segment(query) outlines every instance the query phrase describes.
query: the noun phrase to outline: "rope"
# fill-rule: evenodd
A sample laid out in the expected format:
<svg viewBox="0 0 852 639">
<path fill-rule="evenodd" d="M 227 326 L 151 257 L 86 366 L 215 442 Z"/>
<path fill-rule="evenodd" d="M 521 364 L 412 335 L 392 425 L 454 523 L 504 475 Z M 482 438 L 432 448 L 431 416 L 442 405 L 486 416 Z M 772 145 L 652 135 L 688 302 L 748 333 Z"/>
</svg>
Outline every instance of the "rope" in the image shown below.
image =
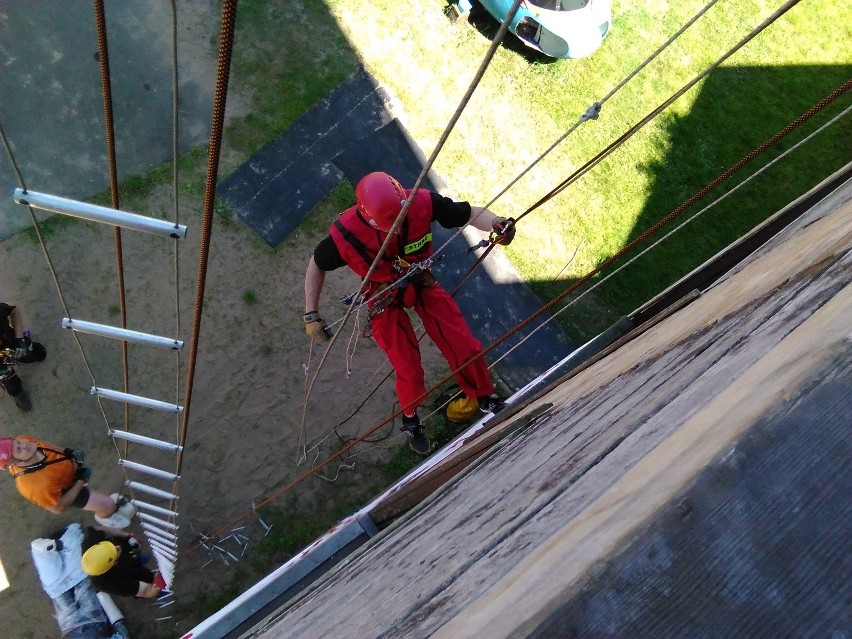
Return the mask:
<svg viewBox="0 0 852 639">
<path fill-rule="evenodd" d="M 36 236 L 46 262 L 65 316 L 72 317 L 59 280 L 56 269 L 39 226 L 33 208 L 27 204 L 27 210 Z M 0 138 L 22 191 L 26 193 L 26 185 L 7 137 L 0 122 Z M 86 354 L 79 336 L 76 331 L 70 331 L 76 344 L 85 368 L 89 375 L 92 386 L 98 386 L 91 364 Z M 96 397 L 97 403 L 108 432 L 109 430 L 109 422 L 100 397 Z M 113 439 L 113 444 L 119 457 L 121 457 L 121 452 Z"/>
<path fill-rule="evenodd" d="M 603 105 L 645 68 L 712 7 L 719 0 L 712 0 L 707 4 L 701 7 L 697 13 L 674 33 L 668 39 L 640 64 L 635 68 L 600 100 L 590 105 L 573 126 L 554 142 L 495 196 L 482 207 L 488 209 L 501 197 L 560 144 L 582 124 L 590 120 L 598 118 Z M 488 248 L 470 268 L 468 272 L 450 294 L 454 297 L 473 272 L 482 262 L 491 250 L 492 243 Z M 462 226 L 433 253 L 433 258 L 437 258 L 450 243 L 464 230 Z M 329 329 L 341 321 L 345 321 L 345 317 L 330 324 Z M 375 391 L 390 377 L 389 373 Z M 419 342 L 425 336 L 424 332 L 418 339 Z M 580 248 L 579 244 L 573 256 Z M 562 270 L 568 267 L 569 262 Z"/>
<path fill-rule="evenodd" d="M 709 204 L 685 220 L 679 225 L 654 242 L 584 291 L 565 305 L 532 331 L 493 362 L 492 367 L 498 363 L 540 330 L 549 322 L 553 320 L 588 294 L 595 290 L 641 257 L 646 254 L 687 225 L 749 183 L 798 148 L 808 142 L 817 135 L 847 115 L 852 111 L 852 105 L 830 120 L 759 169 L 738 184 Z"/>
<path fill-rule="evenodd" d="M 199 253 L 198 270 L 194 314 L 190 350 L 188 357 L 183 418 L 181 424 L 178 443 L 182 447 L 177 457 L 176 474 L 180 474 L 188 426 L 199 340 L 210 243 L 212 234 L 214 202 L 223 129 L 230 67 L 233 47 L 237 0 L 224 0 L 222 5 L 220 42 L 211 126 L 210 140 L 203 206 L 203 214 Z"/>
<path fill-rule="evenodd" d="M 792 122 L 737 162 L 667 215 L 628 243 L 622 248 L 564 290 L 553 299 L 520 323 L 515 328 L 491 344 L 479 354 L 461 366 L 459 370 L 471 362 L 491 351 L 556 304 L 580 286 L 599 273 L 678 216 L 695 202 L 734 174 L 759 155 L 785 137 L 849 90 L 852 85 L 852 80 L 848 80 L 845 84 L 835 90 Z M 435 388 L 449 379 L 447 377 L 434 387 Z"/>
<path fill-rule="evenodd" d="M 590 120 L 597 119 L 604 104 L 656 58 L 670 45 L 712 7 L 716 4 L 717 0 L 712 0 L 702 7 L 699 11 L 673 34 L 656 50 L 635 68 L 600 100 L 592 104 L 566 132 L 554 142 L 484 206 L 488 209 L 513 186 L 549 154 L 582 124 Z"/>
<path fill-rule="evenodd" d="M 98 55 L 101 78 L 108 171 L 113 208 L 120 211 L 117 171 L 115 155 L 115 143 L 108 47 L 103 0 L 94 0 L 94 8 L 98 45 Z M 119 313 L 122 328 L 127 329 L 126 296 L 123 263 L 122 235 L 120 227 L 116 226 L 114 230 L 117 276 L 119 292 Z M 128 343 L 123 339 L 121 343 L 124 384 L 124 392 L 129 393 Z M 124 403 L 124 429 L 129 431 L 129 404 Z M 125 456 L 128 449 L 128 443 L 125 441 Z"/>
<path fill-rule="evenodd" d="M 562 299 L 617 260 L 678 216 L 695 202 L 734 174 L 759 155 L 798 128 L 852 88 L 851 79 L 820 101 L 791 123 L 750 152 L 708 184 L 703 187 L 661 220 L 626 245 L 619 251 L 567 288 L 549 303 L 531 315 L 502 337 L 491 344 L 478 355 L 472 358 L 427 390 L 421 399 L 451 379 L 454 373 L 491 351 Z M 401 409 L 352 440 L 334 454 L 305 472 L 255 505 L 253 509 L 242 514 L 217 530 L 212 536 L 216 536 L 232 527 L 262 507 L 270 503 L 306 479 L 342 456 L 402 413 Z M 757 172 L 751 179 L 794 150 L 848 113 L 852 108 L 850 107 Z M 201 544 L 195 544 L 183 553 L 188 554 L 197 549 Z M 730 194 L 725 194 L 710 206 L 714 205 Z M 742 183 L 733 190 L 741 188 Z"/>
<path fill-rule="evenodd" d="M 515 224 L 560 193 L 596 166 L 617 149 L 681 96 L 703 79 L 770 25 L 802 0 L 788 0 L 781 7 L 774 12 L 717 60 L 648 114 L 585 164 L 570 175 L 557 186 L 515 218 Z M 454 293 L 466 282 L 492 249 L 493 244 L 483 252 L 472 266 L 456 288 Z"/>
<path fill-rule="evenodd" d="M 178 171 L 179 143 L 179 93 L 178 70 L 177 18 L 176 0 L 171 0 L 172 32 L 172 121 L 173 125 L 172 136 L 172 157 L 173 167 L 172 184 L 175 226 L 179 226 L 180 220 Z M 175 294 L 175 336 L 181 336 L 180 275 L 180 242 L 176 237 L 173 242 Z M 175 405 L 179 404 L 181 384 L 181 355 L 180 350 L 175 350 Z M 179 415 L 175 415 L 176 440 L 179 436 L 181 419 Z"/>
</svg>

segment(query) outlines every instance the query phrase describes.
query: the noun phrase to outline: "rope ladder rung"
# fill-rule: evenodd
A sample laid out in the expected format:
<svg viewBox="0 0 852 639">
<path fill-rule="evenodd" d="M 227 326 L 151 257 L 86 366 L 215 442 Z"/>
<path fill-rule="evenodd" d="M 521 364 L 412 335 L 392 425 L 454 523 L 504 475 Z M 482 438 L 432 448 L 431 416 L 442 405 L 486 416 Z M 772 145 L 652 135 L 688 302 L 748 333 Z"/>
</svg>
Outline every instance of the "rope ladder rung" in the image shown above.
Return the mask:
<svg viewBox="0 0 852 639">
<path fill-rule="evenodd" d="M 185 239 L 187 232 L 186 226 L 133 213 L 42 193 L 16 187 L 13 193 L 14 201 L 20 204 L 43 210 L 138 231 L 179 239 Z"/>
<path fill-rule="evenodd" d="M 121 340 L 159 348 L 174 350 L 183 350 L 184 342 L 180 340 L 122 328 L 87 321 L 68 318 L 63 318 L 62 327 L 75 331 L 113 339 Z"/>
</svg>

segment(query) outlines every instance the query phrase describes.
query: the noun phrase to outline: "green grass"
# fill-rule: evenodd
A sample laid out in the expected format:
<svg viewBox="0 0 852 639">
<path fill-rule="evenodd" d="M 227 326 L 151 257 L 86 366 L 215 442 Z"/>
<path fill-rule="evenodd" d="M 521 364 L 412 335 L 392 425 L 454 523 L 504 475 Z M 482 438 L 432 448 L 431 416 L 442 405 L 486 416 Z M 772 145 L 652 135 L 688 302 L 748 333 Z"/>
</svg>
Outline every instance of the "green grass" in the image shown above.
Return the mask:
<svg viewBox="0 0 852 639">
<path fill-rule="evenodd" d="M 545 299 L 551 299 L 652 225 L 728 167 L 852 75 L 852 37 L 849 4 L 832 0 L 804 1 L 560 195 L 520 220 L 516 240 L 506 252 L 522 276 Z M 397 115 L 428 157 L 464 94 L 497 26 L 488 22 L 450 24 L 443 15 L 445 0 L 400 3 L 389 0 L 305 0 L 298 8 L 282 0 L 243 0 L 239 3 L 231 84 L 253 96 L 247 115 L 229 122 L 223 139 L 231 165 L 221 165 L 222 177 L 275 138 L 361 64 L 393 95 Z M 534 56 L 514 42 L 500 49 L 440 154 L 435 167 L 457 195 L 479 205 L 489 201 L 549 145 L 572 126 L 591 103 L 602 98 L 701 6 L 701 1 L 630 3 L 614 0 L 614 28 L 601 50 L 585 60 L 554 61 Z M 848 118 L 823 135 L 560 315 L 560 322 L 574 340 L 584 341 L 638 306 L 848 161 L 852 130 Z M 582 125 L 537 167 L 491 206 L 497 214 L 518 216 L 721 55 L 780 3 L 722 1 L 663 55 L 607 101 L 598 119 Z M 328 503 L 302 503 L 295 497 L 264 512 L 274 531 L 252 555 L 251 570 L 242 567 L 223 593 L 206 594 L 196 603 L 199 614 L 215 611 L 251 580 L 300 550 L 383 485 L 400 477 L 421 460 L 402 443 L 399 453 L 376 469 L 376 485 L 349 491 L 338 481 L 322 492 Z M 278 249 L 316 242 L 336 214 L 354 202 L 352 185 L 343 182 Z M 171 164 L 165 163 L 144 176 L 123 181 L 119 194 L 125 207 L 171 182 Z M 206 148 L 201 147 L 180 158 L 181 193 L 202 193 L 206 168 Z M 437 416 L 426 427 L 437 446 L 452 438 L 458 429 Z M 848 96 L 790 137 L 794 141 L 850 104 Z M 214 207 L 218 223 L 234 226 L 236 217 L 219 200 Z M 53 217 L 41 229 L 53 233 Z M 272 354 L 272 345 L 262 345 L 262 354 Z M 757 164 L 778 154 L 772 149 Z M 109 205 L 109 193 L 98 199 Z"/>
<path fill-rule="evenodd" d="M 814 0 L 797 5 L 564 192 L 531 212 L 519 223 L 518 237 L 507 253 L 525 280 L 545 299 L 552 298 L 663 217 L 693 193 L 846 80 L 852 67 L 849 9 L 828 0 Z M 602 48 L 588 59 L 556 61 L 535 57 L 513 42 L 499 50 L 437 160 L 437 169 L 461 196 L 479 204 L 488 201 L 579 118 L 589 104 L 605 96 L 702 5 L 697 1 L 680 3 L 615 3 L 613 30 Z M 405 123 L 428 155 L 466 87 L 497 26 L 486 19 L 450 27 L 434 18 L 446 4 L 440 0 L 418 4 L 416 17 L 395 3 L 377 1 L 368 7 L 332 0 L 328 3 L 364 56 L 364 65 L 404 103 Z M 848 118 L 747 188 L 692 226 L 589 296 L 559 319 L 578 342 L 596 334 L 620 315 L 626 314 L 845 163 L 852 131 Z M 710 65 L 771 13 L 781 3 L 723 2 L 713 8 L 646 69 L 605 102 L 600 118 L 582 125 L 536 168 L 492 206 L 496 213 L 517 216 Z M 419 24 L 430 36 L 425 40 L 412 26 L 406 33 L 382 31 L 389 15 L 404 25 Z M 851 102 L 848 96 L 814 121 L 821 123 Z M 414 39 L 391 55 L 382 55 L 407 33 Z M 753 164 L 757 167 L 778 152 L 770 152 Z"/>
</svg>

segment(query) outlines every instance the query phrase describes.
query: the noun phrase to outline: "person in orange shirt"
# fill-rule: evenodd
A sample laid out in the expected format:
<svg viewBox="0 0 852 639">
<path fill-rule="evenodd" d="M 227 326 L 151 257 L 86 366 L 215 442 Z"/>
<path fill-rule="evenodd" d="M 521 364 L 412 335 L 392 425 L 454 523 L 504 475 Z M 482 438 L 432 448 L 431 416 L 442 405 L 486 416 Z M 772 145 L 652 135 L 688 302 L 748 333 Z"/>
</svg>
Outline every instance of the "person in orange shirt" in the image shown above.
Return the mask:
<svg viewBox="0 0 852 639">
<path fill-rule="evenodd" d="M 29 436 L 21 435 L 15 438 L 0 438 L 0 468 L 6 468 L 15 480 L 18 492 L 26 499 L 55 514 L 60 514 L 73 507 L 93 512 L 99 524 L 115 528 L 124 528 L 130 525 L 130 521 L 137 511 L 135 507 L 127 498 L 116 493 L 109 495 L 90 490 L 86 484 L 92 472 L 83 464 L 85 457 L 84 452 L 67 448 L 62 449 Z"/>
</svg>

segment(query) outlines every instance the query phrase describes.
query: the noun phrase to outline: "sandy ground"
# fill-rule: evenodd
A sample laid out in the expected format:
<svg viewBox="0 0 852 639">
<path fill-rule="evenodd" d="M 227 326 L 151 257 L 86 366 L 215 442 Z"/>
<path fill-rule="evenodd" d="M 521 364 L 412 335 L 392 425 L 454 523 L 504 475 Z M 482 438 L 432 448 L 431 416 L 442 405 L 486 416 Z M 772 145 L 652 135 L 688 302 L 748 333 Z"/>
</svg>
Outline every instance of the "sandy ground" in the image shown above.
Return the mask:
<svg viewBox="0 0 852 639">
<path fill-rule="evenodd" d="M 303 270 L 318 237 L 299 231 L 273 252 L 240 223 L 214 226 L 196 371 L 179 491 L 180 547 L 188 547 L 195 539 L 194 531 L 211 532 L 224 526 L 308 469 L 304 462 L 299 463 L 307 362 L 315 371 L 323 349 L 310 347 L 302 328 Z M 60 445 L 84 449 L 95 472 L 89 486 L 107 493 L 119 489 L 123 478 L 116 461 L 123 448 L 115 449 L 106 427 L 123 428 L 123 405 L 90 396 L 91 386 L 123 389 L 120 343 L 83 334 L 80 338 L 87 365 L 71 332 L 60 327 L 63 316 L 116 325 L 119 319 L 109 309 L 118 302 L 113 229 L 76 221 L 60 227 L 45 241 L 69 312 L 64 310 L 40 246 L 22 234 L 0 244 L 3 273 L 19 274 L 4 282 L 0 298 L 21 307 L 27 328 L 49 349 L 47 361 L 17 368 L 35 407 L 24 415 L 5 394 L 0 399 L 3 434 L 27 433 Z M 67 522 L 94 523 L 90 515 L 76 511 L 57 518 L 20 498 L 10 480 L 0 483 L 4 515 L 0 520 L 0 556 L 10 588 L 0 593 L 0 613 L 5 619 L 14 611 L 19 618 L 19 637 L 55 637 L 49 601 L 42 593 L 28 555 L 28 542 Z M 350 340 L 347 328 L 324 363 L 307 405 L 304 429 L 307 445 L 320 444 L 309 457 L 323 459 L 341 443 L 331 432 L 384 376 L 384 356 L 370 339 Z M 129 328 L 173 337 L 176 328 L 174 242 L 124 230 L 122 239 Z M 183 394 L 176 399 L 177 357 L 171 352 L 131 345 L 129 349 L 130 390 L 144 396 L 183 404 Z M 185 217 L 192 239 L 179 243 L 181 336 L 188 341 L 193 319 L 200 215 L 195 209 Z M 201 551 L 187 555 L 178 562 L 176 588 L 179 599 L 191 600 L 205 584 L 211 593 L 226 585 L 238 567 L 226 568 L 218 562 L 200 571 L 209 558 Z M 396 432 L 383 443 L 356 447 L 355 468 L 344 468 L 337 482 L 355 486 L 379 480 L 372 462 L 406 445 Z M 391 383 L 386 383 L 359 413 L 336 431 L 345 438 L 372 426 L 390 413 L 395 400 Z M 134 407 L 130 412 L 131 431 L 174 442 L 181 424 L 173 415 Z M 329 319 L 341 316 L 345 308 L 336 301 L 358 283 L 354 276 L 339 270 L 328 277 L 323 306 Z M 134 445 L 127 458 L 166 469 L 175 467 L 172 455 Z M 330 488 L 328 483 L 313 478 L 293 489 L 309 504 Z M 120 603 L 131 618 L 141 620 L 160 614 L 156 608 L 127 600 Z M 242 522 L 256 541 L 264 532 L 253 517 Z M 438 380 L 436 351 L 426 346 L 425 352 Z M 345 348 L 356 348 L 348 377 Z M 188 359 L 181 358 L 181 394 Z M 335 476 L 339 465 L 330 466 L 326 475 Z M 167 489 L 168 484 L 153 479 L 152 484 Z"/>
<path fill-rule="evenodd" d="M 308 460 L 323 459 L 341 446 L 333 428 L 356 408 L 386 372 L 384 356 L 371 340 L 350 338 L 350 327 L 329 354 L 306 406 L 305 367 L 315 370 L 323 350 L 311 349 L 302 327 L 304 267 L 322 232 L 297 231 L 274 252 L 240 222 L 224 223 L 217 217 L 210 251 L 197 363 L 179 490 L 180 547 L 185 551 L 198 537 L 227 526 L 309 468 L 299 444 L 303 432 L 309 449 Z M 0 300 L 18 305 L 34 338 L 48 347 L 47 361 L 17 368 L 35 407 L 23 415 L 4 393 L 0 398 L 2 435 L 29 434 L 57 444 L 85 450 L 94 473 L 90 487 L 107 493 L 120 489 L 124 476 L 116 462 L 126 452 L 107 435 L 108 427 L 124 428 L 123 406 L 108 400 L 98 401 L 88 392 L 93 385 L 122 391 L 123 377 L 119 342 L 81 334 L 80 345 L 60 323 L 65 316 L 118 326 L 118 292 L 114 229 L 73 220 L 54 225 L 44 241 L 59 283 L 57 287 L 41 246 L 25 233 L 0 243 Z M 189 340 L 196 296 L 202 198 L 181 195 L 181 222 L 189 226 L 189 237 L 178 244 L 177 270 L 174 241 L 129 231 L 122 232 L 123 263 L 129 328 Z M 91 514 L 74 511 L 57 517 L 21 499 L 10 480 L 0 482 L 3 515 L 0 519 L 0 587 L 0 619 L 15 621 L 1 634 L 14 639 L 58 637 L 50 603 L 42 590 L 29 556 L 29 542 L 71 521 L 94 524 Z M 225 565 L 200 550 L 180 556 L 175 586 L 178 604 L 162 611 L 145 602 L 119 601 L 136 637 L 176 637 L 199 621 L 198 597 L 224 592 L 238 576 L 244 583 L 276 566 Z M 311 478 L 291 490 L 305 509 L 320 510 L 334 495 L 354 490 L 370 494 L 381 480 L 375 464 L 406 445 L 403 437 L 386 425 L 379 443 L 360 445 L 346 464 L 331 465 L 325 474 L 337 483 Z M 180 358 L 173 353 L 132 345 L 129 349 L 130 392 L 183 405 L 188 348 Z M 344 440 L 390 416 L 395 399 L 391 383 L 385 383 L 355 417 L 335 430 Z M 166 413 L 132 407 L 129 421 L 131 431 L 169 441 L 179 439 L 180 420 Z M 356 286 L 355 276 L 340 270 L 327 278 L 323 308 L 329 321 L 341 316 L 346 308 L 336 300 Z M 176 467 L 172 455 L 133 445 L 126 458 L 166 469 Z M 138 213 L 171 217 L 173 197 L 169 186 L 152 195 Z M 208 3 L 188 3 L 192 14 L 183 18 L 187 28 L 209 29 Z M 423 349 L 428 376 L 435 382 L 446 369 L 433 346 Z M 240 522 L 251 541 L 246 559 L 264 531 L 252 516 Z M 229 96 L 229 113 L 245 104 L 245 96 Z M 216 62 L 210 59 L 192 64 L 205 72 Z M 335 212 L 329 209 L 317 228 L 326 228 Z M 168 489 L 165 483 L 137 475 L 131 477 Z M 356 353 L 347 365 L 346 349 Z"/>
</svg>

